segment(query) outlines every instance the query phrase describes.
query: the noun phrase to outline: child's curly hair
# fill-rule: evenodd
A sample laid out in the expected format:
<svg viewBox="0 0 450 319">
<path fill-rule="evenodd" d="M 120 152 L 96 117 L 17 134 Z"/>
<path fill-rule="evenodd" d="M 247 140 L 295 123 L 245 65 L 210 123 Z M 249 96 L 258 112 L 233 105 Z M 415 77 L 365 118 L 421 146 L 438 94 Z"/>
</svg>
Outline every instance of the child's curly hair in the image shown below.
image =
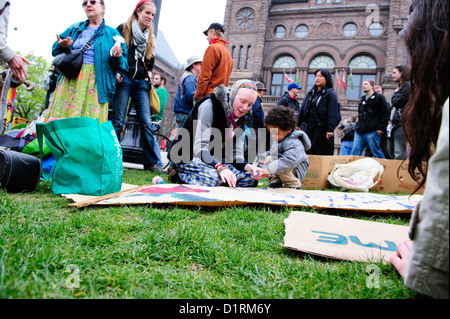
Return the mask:
<svg viewBox="0 0 450 319">
<path fill-rule="evenodd" d="M 290 129 L 295 130 L 296 126 L 297 126 L 297 122 L 294 110 L 292 108 L 286 107 L 282 105 L 277 105 L 270 110 L 265 117 L 264 122 L 266 126 L 269 125 L 275 126 L 285 131 L 289 131 Z"/>
</svg>

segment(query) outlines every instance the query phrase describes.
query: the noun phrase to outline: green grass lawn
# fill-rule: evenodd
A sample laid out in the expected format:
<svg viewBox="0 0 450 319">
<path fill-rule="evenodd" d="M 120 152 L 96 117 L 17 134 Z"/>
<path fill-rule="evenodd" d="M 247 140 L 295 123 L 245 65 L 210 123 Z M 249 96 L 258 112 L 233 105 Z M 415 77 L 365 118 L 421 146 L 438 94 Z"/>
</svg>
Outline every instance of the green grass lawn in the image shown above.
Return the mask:
<svg viewBox="0 0 450 319">
<path fill-rule="evenodd" d="M 415 298 L 415 293 L 404 287 L 403 281 L 391 265 L 377 264 L 380 270 L 379 287 L 370 287 L 366 263 L 330 260 L 296 252 L 281 247 L 285 233 L 284 221 L 293 209 L 268 206 L 245 206 L 210 209 L 187 207 L 147 205 L 140 206 L 69 208 L 70 200 L 52 194 L 50 182 L 41 182 L 35 192 L 22 194 L 10 194 L 0 190 L 0 298 L 24 299 L 35 298 L 80 298 L 225 299 L 301 299 L 305 298 L 336 299 L 404 299 Z M 123 182 L 136 185 L 150 184 L 154 174 L 135 170 L 125 170 Z M 348 216 L 404 225 L 408 225 L 410 214 L 402 218 L 391 216 L 369 216 L 355 213 Z"/>
</svg>

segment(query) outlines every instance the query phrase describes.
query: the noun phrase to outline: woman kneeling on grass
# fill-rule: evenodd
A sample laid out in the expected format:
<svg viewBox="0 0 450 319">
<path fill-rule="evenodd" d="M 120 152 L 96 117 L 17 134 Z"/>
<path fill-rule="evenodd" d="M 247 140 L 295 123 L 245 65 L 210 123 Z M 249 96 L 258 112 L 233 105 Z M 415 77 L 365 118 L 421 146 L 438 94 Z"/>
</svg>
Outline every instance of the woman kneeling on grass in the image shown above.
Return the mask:
<svg viewBox="0 0 450 319">
<path fill-rule="evenodd" d="M 244 159 L 244 146 L 243 137 L 245 121 L 245 114 L 251 109 L 257 98 L 257 89 L 253 81 L 241 80 L 235 83 L 230 91 L 223 85 L 216 88 L 214 93 L 200 100 L 194 107 L 183 127 L 178 129 L 177 136 L 170 146 L 169 157 L 172 164 L 169 170 L 169 179 L 173 182 L 177 181 L 195 185 L 215 187 L 225 185 L 232 187 L 255 187 L 260 179 L 259 174 L 260 168 L 247 163 Z M 173 177 L 178 176 L 178 180 Z"/>
</svg>

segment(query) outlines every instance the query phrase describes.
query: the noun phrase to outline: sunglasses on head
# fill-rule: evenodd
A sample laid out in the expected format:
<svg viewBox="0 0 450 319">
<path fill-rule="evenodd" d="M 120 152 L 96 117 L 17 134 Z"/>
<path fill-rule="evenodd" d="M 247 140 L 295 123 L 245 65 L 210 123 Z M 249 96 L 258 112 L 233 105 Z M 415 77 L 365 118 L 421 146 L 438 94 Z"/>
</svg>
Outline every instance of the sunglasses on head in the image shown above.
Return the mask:
<svg viewBox="0 0 450 319">
<path fill-rule="evenodd" d="M 83 7 L 85 7 L 89 4 L 88 3 L 92 5 L 94 5 L 99 1 L 95 0 L 91 0 L 89 1 L 84 1 L 82 4 Z M 101 2 L 100 0 L 99 2 Z"/>
</svg>

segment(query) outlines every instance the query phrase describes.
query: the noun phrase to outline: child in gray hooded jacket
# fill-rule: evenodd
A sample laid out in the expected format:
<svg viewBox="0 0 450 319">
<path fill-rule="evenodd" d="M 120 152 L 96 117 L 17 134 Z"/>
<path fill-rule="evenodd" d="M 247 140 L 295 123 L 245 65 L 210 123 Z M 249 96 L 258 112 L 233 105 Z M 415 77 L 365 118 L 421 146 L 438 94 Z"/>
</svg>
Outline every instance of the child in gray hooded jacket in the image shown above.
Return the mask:
<svg viewBox="0 0 450 319">
<path fill-rule="evenodd" d="M 311 148 L 311 142 L 306 133 L 296 130 L 296 117 L 293 109 L 278 105 L 269 111 L 265 119 L 266 128 L 270 131 L 272 139 L 276 142 L 272 144 L 271 149 L 266 153 L 259 155 L 259 163 L 263 168 L 260 173 L 262 177 L 268 177 L 270 182 L 269 187 L 276 188 L 283 187 L 301 189 L 301 181 L 305 178 L 309 165 L 309 163 L 306 151 Z"/>
</svg>

